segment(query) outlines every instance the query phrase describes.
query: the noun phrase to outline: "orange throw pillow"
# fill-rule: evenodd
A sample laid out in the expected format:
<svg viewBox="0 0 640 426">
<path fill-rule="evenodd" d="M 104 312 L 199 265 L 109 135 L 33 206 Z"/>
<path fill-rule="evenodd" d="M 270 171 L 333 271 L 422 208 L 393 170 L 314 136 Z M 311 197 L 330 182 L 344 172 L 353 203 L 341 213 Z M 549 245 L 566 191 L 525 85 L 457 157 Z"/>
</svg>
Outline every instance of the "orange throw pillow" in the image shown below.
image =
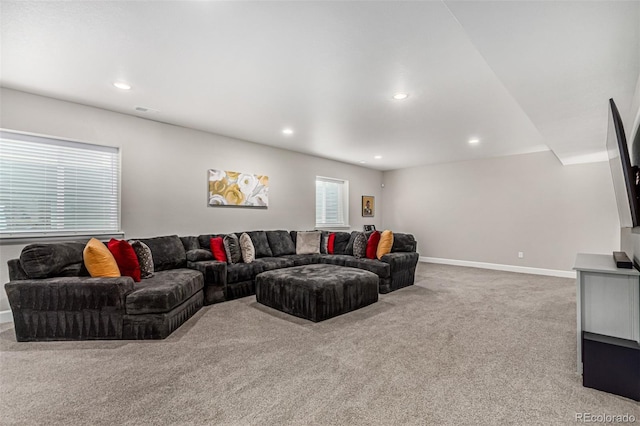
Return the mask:
<svg viewBox="0 0 640 426">
<path fill-rule="evenodd" d="M 85 265 L 91 277 L 120 277 L 121 275 L 116 260 L 105 244 L 95 238 L 91 238 L 83 250 L 83 256 Z"/>
<path fill-rule="evenodd" d="M 393 244 L 393 234 L 391 230 L 386 230 L 382 232 L 378 245 L 377 250 L 377 258 L 380 259 L 385 255 L 391 252 Z"/>
</svg>

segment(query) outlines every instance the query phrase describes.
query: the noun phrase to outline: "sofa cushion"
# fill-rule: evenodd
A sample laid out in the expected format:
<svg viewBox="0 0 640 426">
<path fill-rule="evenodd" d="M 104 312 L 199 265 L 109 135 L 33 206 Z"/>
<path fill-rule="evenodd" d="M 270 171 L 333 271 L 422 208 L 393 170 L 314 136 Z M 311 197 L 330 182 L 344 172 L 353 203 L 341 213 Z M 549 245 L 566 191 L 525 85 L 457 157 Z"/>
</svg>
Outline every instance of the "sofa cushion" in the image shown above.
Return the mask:
<svg viewBox="0 0 640 426">
<path fill-rule="evenodd" d="M 198 238 L 195 236 L 183 236 L 185 237 L 180 237 L 186 252 L 193 250 L 200 249 Z"/>
<path fill-rule="evenodd" d="M 282 268 L 291 267 L 295 265 L 293 259 L 286 257 L 266 257 L 264 258 L 256 259 L 253 263 L 256 274 L 259 273 L 270 270 L 278 269 Z"/>
<path fill-rule="evenodd" d="M 252 263 L 255 259 L 255 249 L 252 241 L 250 237 L 247 233 L 243 233 L 240 237 L 239 240 L 242 256 L 244 263 Z"/>
<path fill-rule="evenodd" d="M 394 233 L 394 238 L 392 247 L 391 252 L 412 252 L 416 251 L 416 240 L 412 234 L 402 233 Z"/>
<path fill-rule="evenodd" d="M 358 258 L 353 257 L 345 260 L 345 266 L 356 268 L 369 271 L 374 273 L 381 278 L 386 278 L 390 276 L 390 266 L 387 262 L 382 262 L 376 259 Z"/>
<path fill-rule="evenodd" d="M 141 278 L 145 279 L 153 276 L 155 271 L 154 267 L 153 258 L 150 248 L 145 244 L 138 240 L 129 240 L 129 244 L 130 243 L 138 259 L 141 271 Z"/>
<path fill-rule="evenodd" d="M 320 263 L 321 256 L 317 254 L 304 254 L 300 255 L 296 254 L 294 255 L 287 255 L 283 256 L 283 258 L 292 260 L 294 266 L 300 266 L 304 265 Z"/>
<path fill-rule="evenodd" d="M 228 263 L 237 263 L 242 261 L 242 254 L 238 236 L 235 234 L 229 234 L 224 236 L 223 243 Z"/>
<path fill-rule="evenodd" d="M 80 242 L 63 242 L 65 243 L 47 244 L 31 244 L 26 246 L 22 251 L 20 255 L 20 264 L 26 275 L 30 278 L 44 278 L 57 276 L 64 268 L 74 264 L 82 264 L 83 260 L 83 251 L 86 243 Z"/>
<path fill-rule="evenodd" d="M 193 249 L 195 250 L 190 250 L 186 252 L 186 256 L 188 261 L 194 262 L 203 261 L 214 260 L 213 255 L 210 250 L 200 249 Z"/>
<path fill-rule="evenodd" d="M 320 255 L 320 263 L 327 264 L 337 265 L 342 266 L 346 266 L 348 260 L 354 259 L 353 256 L 347 255 L 334 255 L 329 254 L 325 255 Z"/>
<path fill-rule="evenodd" d="M 355 239 L 353 247 L 353 253 L 354 257 L 359 258 L 366 258 L 366 251 L 368 239 L 364 232 L 359 232 Z"/>
<path fill-rule="evenodd" d="M 203 288 L 204 283 L 203 276 L 201 272 L 189 269 L 179 268 L 180 269 L 165 270 L 157 272 L 153 277 L 142 281 L 134 286 L 134 291 L 130 293 L 126 296 L 126 310 L 127 314 L 137 314 L 164 313 L 168 312 L 188 299 Z"/>
<path fill-rule="evenodd" d="M 334 254 L 352 254 L 345 252 L 350 239 L 351 235 L 346 232 L 337 232 L 333 234 L 335 234 L 334 249 Z"/>
<path fill-rule="evenodd" d="M 393 243 L 393 233 L 389 230 L 385 230 L 381 234 L 376 253 L 376 258 L 381 259 L 385 255 L 391 252 L 392 247 Z"/>
<path fill-rule="evenodd" d="M 310 231 L 308 232 L 298 232 L 296 236 L 296 249 L 295 254 L 320 254 L 320 250 L 321 234 L 319 231 Z"/>
<path fill-rule="evenodd" d="M 248 281 L 253 279 L 257 273 L 254 268 L 253 263 L 238 263 L 234 264 L 227 264 L 227 284 L 231 284 L 239 282 Z"/>
<path fill-rule="evenodd" d="M 267 236 L 265 231 L 252 231 L 247 233 L 251 239 L 255 250 L 255 258 L 266 257 L 272 257 L 273 255 L 268 241 Z"/>
<path fill-rule="evenodd" d="M 108 242 L 107 247 L 115 259 L 120 272 L 121 276 L 128 276 L 133 278 L 135 282 L 140 282 L 141 278 L 141 272 L 139 262 L 137 256 L 130 243 L 124 240 L 118 240 L 113 238 Z"/>
<path fill-rule="evenodd" d="M 172 269 L 181 268 L 186 266 L 186 252 L 180 238 L 176 235 L 164 236 L 139 240 L 148 246 L 151 251 L 153 259 L 155 272 L 159 271 Z"/>
<path fill-rule="evenodd" d="M 91 238 L 87 243 L 83 251 L 83 257 L 85 265 L 91 276 L 92 277 L 111 277 L 113 278 L 121 276 L 116 260 L 105 244 L 95 238 Z"/>
<path fill-rule="evenodd" d="M 274 231 L 266 231 L 266 234 L 270 248 L 272 252 L 272 256 L 279 256 L 295 254 L 296 252 L 296 247 L 289 232 L 282 230 L 278 230 Z"/>
</svg>

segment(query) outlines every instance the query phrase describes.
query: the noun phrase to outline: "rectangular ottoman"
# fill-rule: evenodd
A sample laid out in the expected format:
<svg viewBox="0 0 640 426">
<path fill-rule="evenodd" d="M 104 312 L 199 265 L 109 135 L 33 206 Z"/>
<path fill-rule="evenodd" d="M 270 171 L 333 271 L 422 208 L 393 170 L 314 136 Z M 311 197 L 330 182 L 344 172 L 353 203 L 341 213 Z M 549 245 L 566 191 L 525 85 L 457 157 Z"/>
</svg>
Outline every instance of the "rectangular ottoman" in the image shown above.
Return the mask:
<svg viewBox="0 0 640 426">
<path fill-rule="evenodd" d="M 268 271 L 256 275 L 256 298 L 259 303 L 292 315 L 317 322 L 352 311 L 376 302 L 378 298 L 378 275 L 367 271 L 334 265 L 322 264 L 315 264 Z"/>
</svg>

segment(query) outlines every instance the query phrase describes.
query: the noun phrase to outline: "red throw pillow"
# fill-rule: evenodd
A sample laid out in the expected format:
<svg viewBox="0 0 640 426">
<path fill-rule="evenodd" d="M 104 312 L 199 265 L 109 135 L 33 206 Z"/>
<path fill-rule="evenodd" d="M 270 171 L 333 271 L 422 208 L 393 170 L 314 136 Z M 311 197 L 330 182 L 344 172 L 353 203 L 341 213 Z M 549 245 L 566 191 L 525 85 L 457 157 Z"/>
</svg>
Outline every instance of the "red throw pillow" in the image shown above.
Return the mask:
<svg viewBox="0 0 640 426">
<path fill-rule="evenodd" d="M 382 234 L 378 231 L 374 231 L 369 238 L 367 243 L 366 252 L 366 257 L 370 259 L 377 259 L 377 248 Z"/>
<path fill-rule="evenodd" d="M 131 245 L 125 240 L 117 240 L 112 238 L 108 243 L 107 246 L 109 250 L 115 259 L 121 275 L 132 277 L 135 282 L 140 282 L 141 278 L 141 270 L 137 256 Z"/>
<path fill-rule="evenodd" d="M 327 249 L 327 253 L 330 254 L 334 254 L 335 238 L 335 233 L 331 233 L 328 238 Z"/>
<path fill-rule="evenodd" d="M 222 237 L 210 238 L 210 245 L 211 251 L 215 260 L 227 263 L 227 258 Z"/>
</svg>

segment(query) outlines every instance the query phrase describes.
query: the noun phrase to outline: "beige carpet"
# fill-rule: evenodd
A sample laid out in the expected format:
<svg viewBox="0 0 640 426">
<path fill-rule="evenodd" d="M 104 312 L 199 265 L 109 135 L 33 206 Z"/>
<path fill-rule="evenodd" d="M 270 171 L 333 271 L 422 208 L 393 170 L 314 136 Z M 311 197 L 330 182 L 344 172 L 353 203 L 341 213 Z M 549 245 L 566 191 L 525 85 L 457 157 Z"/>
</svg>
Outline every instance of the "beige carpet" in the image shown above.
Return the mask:
<svg viewBox="0 0 640 426">
<path fill-rule="evenodd" d="M 0 422 L 4 424 L 90 425 L 229 424 L 277 425 L 286 424 L 389 424 L 451 425 L 484 424 L 575 424 L 575 413 L 634 415 L 640 424 L 640 405 L 634 401 L 583 387 L 576 372 L 575 285 L 573 280 L 420 263 L 416 285 L 381 297 L 379 303 L 318 324 L 298 319 L 256 304 L 254 296 L 204 308 L 165 341 L 127 341 L 16 343 L 11 324 L 0 325 Z"/>
</svg>

